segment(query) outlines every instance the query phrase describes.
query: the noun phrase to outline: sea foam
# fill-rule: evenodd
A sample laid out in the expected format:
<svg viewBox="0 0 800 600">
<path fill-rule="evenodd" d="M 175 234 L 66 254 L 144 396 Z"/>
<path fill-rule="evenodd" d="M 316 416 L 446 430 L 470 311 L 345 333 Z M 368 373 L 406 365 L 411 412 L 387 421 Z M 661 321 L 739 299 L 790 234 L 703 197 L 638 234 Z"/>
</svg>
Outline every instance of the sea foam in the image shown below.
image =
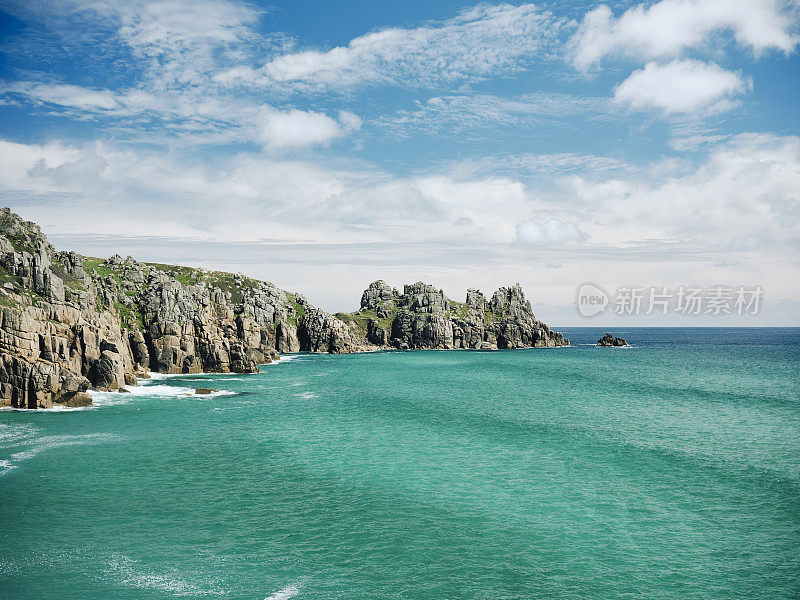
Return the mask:
<svg viewBox="0 0 800 600">
<path fill-rule="evenodd" d="M 118 438 L 117 434 L 105 433 L 82 434 L 76 435 L 61 435 L 39 436 L 40 430 L 27 425 L 12 426 L 2 425 L 0 429 L 0 451 L 17 450 L 8 456 L 0 460 L 0 476 L 4 475 L 17 467 L 20 463 L 30 459 L 47 450 L 66 446 L 91 444 L 111 441 Z"/>
<path fill-rule="evenodd" d="M 295 585 L 290 585 L 266 597 L 264 600 L 287 600 L 299 594 L 300 592 L 299 586 Z"/>
<path fill-rule="evenodd" d="M 229 592 L 219 587 L 213 582 L 204 581 L 200 578 L 194 582 L 178 572 L 159 572 L 125 555 L 115 554 L 107 562 L 108 570 L 118 582 L 127 587 L 156 590 L 169 593 L 175 596 L 228 596 Z"/>
</svg>

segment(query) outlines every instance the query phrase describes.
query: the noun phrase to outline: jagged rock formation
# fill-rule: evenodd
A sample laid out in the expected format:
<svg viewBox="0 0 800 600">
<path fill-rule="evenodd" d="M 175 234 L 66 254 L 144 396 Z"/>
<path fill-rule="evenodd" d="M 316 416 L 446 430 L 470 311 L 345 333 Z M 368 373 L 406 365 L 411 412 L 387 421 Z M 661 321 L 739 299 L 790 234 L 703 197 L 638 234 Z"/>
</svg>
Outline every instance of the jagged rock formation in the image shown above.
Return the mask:
<svg viewBox="0 0 800 600">
<path fill-rule="evenodd" d="M 89 388 L 110 391 L 133 385 L 150 370 L 163 373 L 256 372 L 259 364 L 271 362 L 279 353 L 300 351 L 342 353 L 389 348 L 407 349 L 428 348 L 512 348 L 568 345 L 568 341 L 536 319 L 519 285 L 498 290 L 488 302 L 478 290 L 468 290 L 466 303 L 451 302 L 441 290 L 423 283 L 406 285 L 402 294 L 381 281 L 373 282 L 363 294 L 359 312 L 332 315 L 310 305 L 304 296 L 287 292 L 271 284 L 239 275 L 171 265 L 145 263 L 115 255 L 105 260 L 54 250 L 36 224 L 24 220 L 6 208 L 0 210 L 0 404 L 21 408 L 48 408 L 57 403 L 80 407 L 90 402 Z"/>
<path fill-rule="evenodd" d="M 602 338 L 597 341 L 597 346 L 606 347 L 620 347 L 628 345 L 627 341 L 623 338 L 615 337 L 610 333 L 606 333 Z"/>
<path fill-rule="evenodd" d="M 488 302 L 479 290 L 469 289 L 464 303 L 452 301 L 439 289 L 421 282 L 405 285 L 402 295 L 382 281 L 372 282 L 362 296 L 360 309 L 357 313 L 335 315 L 342 320 L 346 321 L 370 343 L 382 348 L 415 349 L 427 348 L 442 349 L 499 349 L 533 347 L 552 347 L 568 345 L 568 340 L 535 318 L 530 304 L 519 285 L 497 290 Z"/>
<path fill-rule="evenodd" d="M 312 307 L 303 296 L 283 291 L 272 284 L 241 276 L 176 266 L 143 263 L 116 255 L 106 260 L 84 257 L 72 252 L 56 252 L 35 224 L 23 220 L 7 208 L 0 210 L 0 404 L 23 408 L 49 408 L 55 403 L 86 404 L 86 389 L 113 390 L 136 383 L 137 377 L 149 370 L 165 373 L 230 372 L 254 372 L 283 352 L 307 350 L 322 352 L 351 352 L 366 348 L 366 341 L 353 336 L 349 327 L 324 312 Z"/>
</svg>

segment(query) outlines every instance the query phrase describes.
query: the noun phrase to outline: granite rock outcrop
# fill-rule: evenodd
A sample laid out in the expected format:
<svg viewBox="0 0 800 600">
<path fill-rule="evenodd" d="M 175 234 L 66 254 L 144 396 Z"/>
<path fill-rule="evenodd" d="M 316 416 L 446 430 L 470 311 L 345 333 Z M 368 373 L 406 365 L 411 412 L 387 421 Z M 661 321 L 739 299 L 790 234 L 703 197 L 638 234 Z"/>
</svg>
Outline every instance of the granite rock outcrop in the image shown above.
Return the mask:
<svg viewBox="0 0 800 600">
<path fill-rule="evenodd" d="M 405 285 L 402 294 L 381 280 L 370 284 L 362 295 L 360 311 L 350 314 L 336 314 L 341 320 L 346 321 L 370 343 L 378 347 L 402 349 L 504 349 L 534 347 L 555 347 L 569 345 L 568 340 L 537 319 L 519 284 L 498 289 L 488 301 L 479 290 L 469 289 L 464 303 L 450 300 L 440 288 L 420 282 Z"/>
</svg>

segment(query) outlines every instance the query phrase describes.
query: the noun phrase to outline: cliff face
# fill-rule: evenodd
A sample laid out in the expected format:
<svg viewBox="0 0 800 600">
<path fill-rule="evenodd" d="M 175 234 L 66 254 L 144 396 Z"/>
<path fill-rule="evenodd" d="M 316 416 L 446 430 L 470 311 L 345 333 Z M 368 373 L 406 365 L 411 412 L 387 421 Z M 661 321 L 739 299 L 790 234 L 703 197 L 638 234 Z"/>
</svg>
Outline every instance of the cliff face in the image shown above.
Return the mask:
<svg viewBox="0 0 800 600">
<path fill-rule="evenodd" d="M 257 372 L 257 365 L 270 362 L 280 353 L 307 350 L 319 352 L 354 352 L 368 346 L 343 323 L 309 304 L 303 296 L 283 291 L 272 284 L 236 275 L 175 266 L 142 263 L 115 255 L 107 260 L 84 257 L 72 252 L 56 252 L 35 224 L 24 220 L 4 208 L 0 213 L 0 404 L 23 408 L 49 408 L 56 404 L 86 402 L 81 393 L 90 388 L 109 391 L 136 384 L 136 377 L 149 370 L 165 373 L 227 372 Z"/>
<path fill-rule="evenodd" d="M 469 290 L 465 303 L 452 302 L 437 288 L 421 283 L 406 285 L 402 294 L 380 281 L 371 284 L 361 298 L 361 308 L 357 313 L 332 315 L 310 305 L 305 297 L 241 275 L 170 265 L 143 263 L 116 255 L 106 260 L 55 251 L 36 224 L 25 221 L 7 209 L 0 209 L 0 404 L 21 408 L 48 408 L 56 404 L 79 405 L 87 403 L 86 389 L 113 390 L 132 385 L 149 370 L 163 373 L 256 372 L 259 364 L 271 362 L 281 352 L 301 351 L 342 353 L 389 348 L 509 348 L 568 345 L 568 341 L 535 318 L 519 286 L 499 289 L 488 302 L 479 291 Z"/>
<path fill-rule="evenodd" d="M 499 349 L 533 347 L 552 347 L 569 345 L 569 341 L 535 318 L 530 304 L 519 285 L 498 289 L 488 301 L 479 290 L 468 290 L 465 303 L 451 301 L 441 290 L 421 282 L 405 285 L 402 294 L 382 281 L 376 281 L 362 295 L 361 310 L 356 313 L 336 315 L 365 337 L 371 344 L 386 348 L 411 349 L 429 348 L 444 349 L 476 348 L 483 349 Z"/>
</svg>

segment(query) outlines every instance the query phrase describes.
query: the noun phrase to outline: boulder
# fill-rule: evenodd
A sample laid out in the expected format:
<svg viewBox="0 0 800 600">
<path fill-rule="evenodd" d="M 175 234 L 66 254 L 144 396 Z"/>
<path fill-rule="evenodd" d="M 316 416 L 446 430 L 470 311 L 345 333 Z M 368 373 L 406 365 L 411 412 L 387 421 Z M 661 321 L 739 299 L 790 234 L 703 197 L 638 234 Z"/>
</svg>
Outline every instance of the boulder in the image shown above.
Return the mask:
<svg viewBox="0 0 800 600">
<path fill-rule="evenodd" d="M 108 391 L 112 391 L 122 387 L 125 383 L 125 372 L 122 357 L 117 353 L 110 350 L 102 351 L 99 359 L 95 361 L 89 371 L 88 377 L 92 383 L 93 387 L 99 390 Z"/>
<path fill-rule="evenodd" d="M 93 404 L 92 397 L 89 393 L 85 392 L 76 392 L 68 401 L 67 399 L 66 405 L 70 407 L 81 407 L 88 406 Z"/>
</svg>

